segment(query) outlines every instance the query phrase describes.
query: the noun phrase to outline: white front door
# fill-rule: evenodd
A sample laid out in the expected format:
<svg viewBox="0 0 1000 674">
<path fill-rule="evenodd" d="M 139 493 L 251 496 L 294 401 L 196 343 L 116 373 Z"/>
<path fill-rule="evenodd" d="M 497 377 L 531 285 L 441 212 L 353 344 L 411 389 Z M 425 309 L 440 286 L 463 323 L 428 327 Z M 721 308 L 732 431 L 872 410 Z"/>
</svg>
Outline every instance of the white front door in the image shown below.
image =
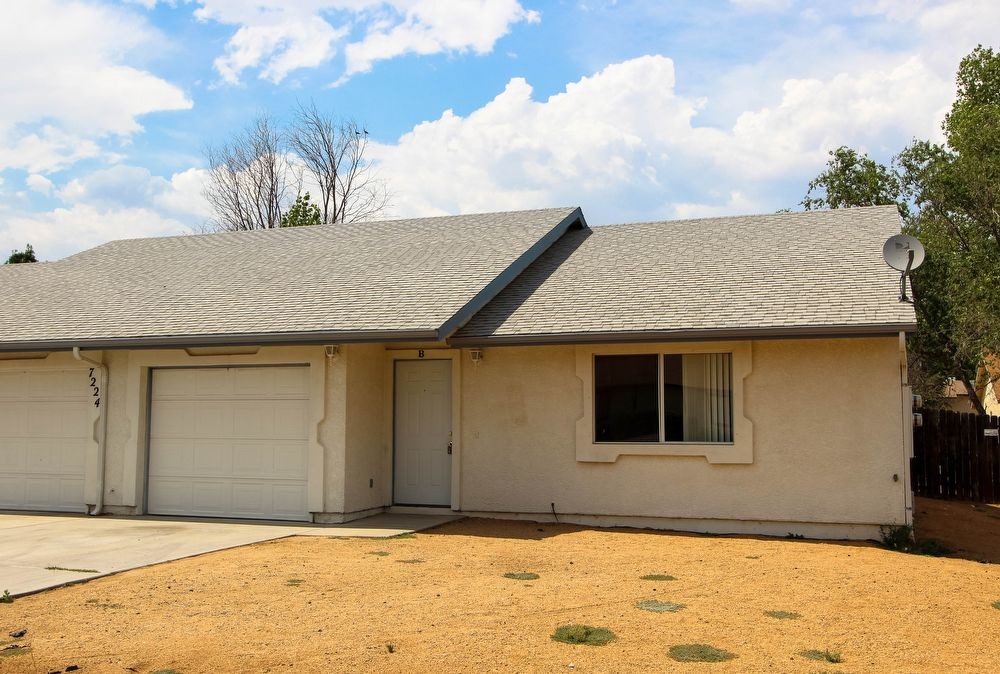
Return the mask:
<svg viewBox="0 0 1000 674">
<path fill-rule="evenodd" d="M 0 372 L 0 509 L 21 509 L 51 511 L 84 511 L 84 477 L 86 452 L 93 436 L 92 404 L 94 400 L 87 370 L 82 369 L 59 371 L 48 370 Z"/>
<path fill-rule="evenodd" d="M 402 505 L 450 506 L 451 502 L 451 439 L 452 385 L 451 360 L 400 360 L 395 363 L 394 439 L 395 453 L 394 478 L 394 503 Z"/>
<path fill-rule="evenodd" d="M 154 514 L 309 521 L 307 507 L 308 367 L 237 367 L 162 369 L 152 370 L 148 486 L 148 512 Z"/>
</svg>

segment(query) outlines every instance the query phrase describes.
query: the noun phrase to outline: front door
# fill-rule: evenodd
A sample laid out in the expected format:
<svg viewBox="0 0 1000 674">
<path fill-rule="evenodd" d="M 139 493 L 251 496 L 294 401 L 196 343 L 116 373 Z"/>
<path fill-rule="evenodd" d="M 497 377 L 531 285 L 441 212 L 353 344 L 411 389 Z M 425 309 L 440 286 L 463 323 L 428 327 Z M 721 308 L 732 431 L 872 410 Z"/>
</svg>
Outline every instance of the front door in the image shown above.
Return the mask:
<svg viewBox="0 0 1000 674">
<path fill-rule="evenodd" d="M 452 381 L 450 360 L 400 360 L 395 363 L 394 450 L 394 503 L 401 505 L 451 506 L 451 443 Z"/>
</svg>

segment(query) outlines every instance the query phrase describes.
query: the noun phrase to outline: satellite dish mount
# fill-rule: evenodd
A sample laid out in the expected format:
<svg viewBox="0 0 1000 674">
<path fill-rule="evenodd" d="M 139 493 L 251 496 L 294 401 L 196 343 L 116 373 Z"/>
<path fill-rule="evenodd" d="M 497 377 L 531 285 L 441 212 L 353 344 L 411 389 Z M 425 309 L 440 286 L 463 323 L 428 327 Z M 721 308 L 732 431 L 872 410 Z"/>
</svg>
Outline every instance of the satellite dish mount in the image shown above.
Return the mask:
<svg viewBox="0 0 1000 674">
<path fill-rule="evenodd" d="M 919 267 L 925 259 L 925 252 L 921 243 L 914 237 L 908 235 L 901 234 L 890 237 L 883 246 L 883 258 L 889 266 L 901 272 L 899 301 L 913 304 L 913 300 L 907 295 L 906 283 L 911 271 Z"/>
</svg>

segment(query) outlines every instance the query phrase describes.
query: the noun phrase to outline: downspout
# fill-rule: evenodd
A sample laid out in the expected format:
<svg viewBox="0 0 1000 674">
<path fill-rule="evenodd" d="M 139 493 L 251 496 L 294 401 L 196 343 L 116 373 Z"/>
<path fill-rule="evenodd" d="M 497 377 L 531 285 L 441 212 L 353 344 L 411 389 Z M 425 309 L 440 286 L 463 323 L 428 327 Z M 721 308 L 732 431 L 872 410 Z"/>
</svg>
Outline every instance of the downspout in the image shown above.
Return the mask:
<svg viewBox="0 0 1000 674">
<path fill-rule="evenodd" d="M 904 524 L 909 526 L 913 526 L 913 496 L 910 469 L 911 460 L 913 455 L 913 440 L 914 424 L 912 388 L 908 376 L 908 364 L 906 342 L 906 333 L 901 331 L 899 335 L 900 373 L 902 399 L 903 463 L 903 472 L 902 476 L 903 490 Z"/>
<path fill-rule="evenodd" d="M 89 514 L 93 516 L 101 515 L 104 505 L 105 474 L 107 426 L 107 398 L 108 370 L 105 364 L 82 355 L 79 347 L 74 346 L 72 350 L 73 356 L 76 360 L 90 364 L 101 373 L 100 384 L 99 408 L 98 449 L 98 475 L 97 479 L 98 485 L 96 502 L 92 510 Z"/>
</svg>

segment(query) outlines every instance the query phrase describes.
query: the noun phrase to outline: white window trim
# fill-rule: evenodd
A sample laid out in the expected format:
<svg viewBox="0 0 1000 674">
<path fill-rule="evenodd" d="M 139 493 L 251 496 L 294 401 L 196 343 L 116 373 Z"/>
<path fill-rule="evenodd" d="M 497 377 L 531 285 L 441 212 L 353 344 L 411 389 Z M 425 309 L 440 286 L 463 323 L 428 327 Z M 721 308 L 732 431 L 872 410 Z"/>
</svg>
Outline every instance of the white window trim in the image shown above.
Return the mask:
<svg viewBox="0 0 1000 674">
<path fill-rule="evenodd" d="M 582 462 L 615 462 L 621 455 L 664 456 L 703 456 L 712 464 L 753 464 L 753 424 L 744 414 L 744 380 L 752 373 L 752 350 L 750 341 L 731 342 L 665 343 L 614 345 L 582 345 L 576 347 L 576 377 L 582 381 L 583 397 L 583 414 L 576 424 L 576 460 Z M 607 355 L 725 353 L 732 353 L 733 439 L 731 443 L 655 442 L 646 443 L 599 443 L 594 441 L 594 357 Z M 662 417 L 663 395 L 659 396 Z"/>
</svg>

